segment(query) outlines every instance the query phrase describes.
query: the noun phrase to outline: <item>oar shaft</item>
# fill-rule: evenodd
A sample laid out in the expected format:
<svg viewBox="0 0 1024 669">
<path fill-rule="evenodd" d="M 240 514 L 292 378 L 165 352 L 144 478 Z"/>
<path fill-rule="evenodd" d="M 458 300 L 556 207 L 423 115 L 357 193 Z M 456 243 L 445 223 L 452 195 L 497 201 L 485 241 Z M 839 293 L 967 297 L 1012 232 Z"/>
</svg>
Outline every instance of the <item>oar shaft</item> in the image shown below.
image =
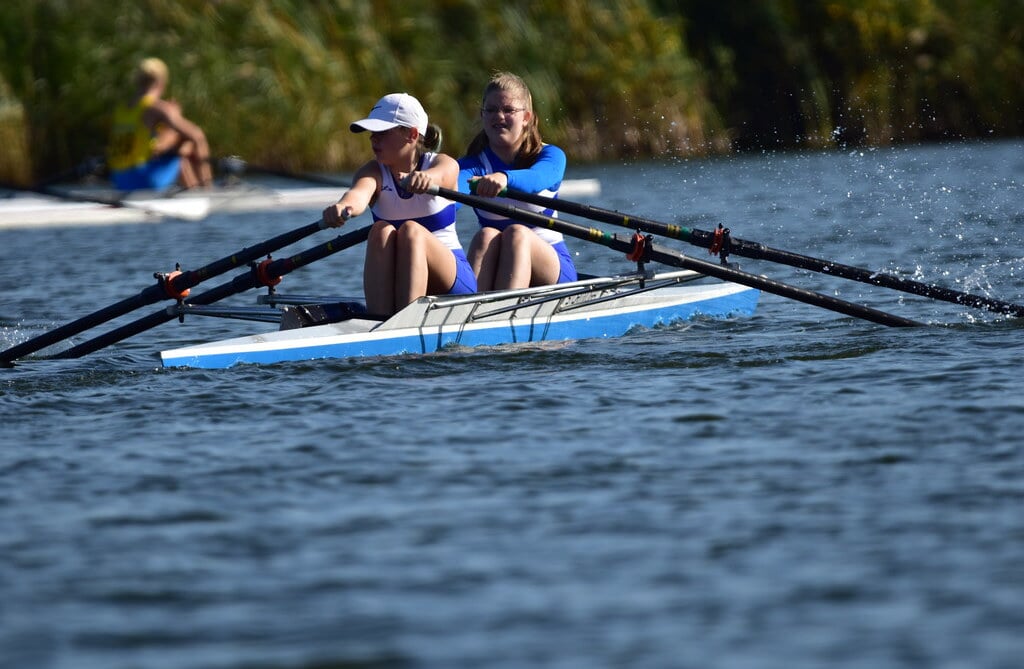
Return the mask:
<svg viewBox="0 0 1024 669">
<path fill-rule="evenodd" d="M 142 298 L 140 294 L 126 299 L 94 312 L 85 317 L 44 333 L 0 352 L 0 364 L 7 365 L 20 358 L 26 356 L 104 322 L 111 320 L 152 302 Z"/>
<path fill-rule="evenodd" d="M 234 254 L 221 258 L 195 270 L 183 272 L 169 281 L 170 287 L 175 291 L 181 291 L 191 288 L 203 281 L 231 270 L 305 238 L 325 228 L 323 221 L 319 220 L 282 234 L 250 247 L 244 248 Z"/>
<path fill-rule="evenodd" d="M 238 156 L 228 156 L 215 161 L 222 171 L 232 174 L 239 174 L 244 173 L 261 175 L 320 184 L 327 186 L 334 186 L 346 188 L 351 186 L 350 182 L 321 175 L 304 173 L 294 173 L 286 170 L 270 167 L 251 164 Z"/>
<path fill-rule="evenodd" d="M 59 189 L 53 188 L 53 184 L 63 180 L 60 175 L 40 183 L 29 186 L 14 186 L 7 184 L 1 184 L 5 187 L 12 189 L 41 194 L 60 199 L 81 202 L 89 202 L 117 208 L 129 205 L 122 199 L 107 197 L 96 194 L 77 193 L 73 194 L 65 192 Z"/>
<path fill-rule="evenodd" d="M 78 358 L 116 343 L 174 319 L 173 306 L 155 312 L 81 343 L 51 357 L 57 359 Z M 205 305 L 210 304 L 253 287 L 252 273 L 249 272 L 205 292 L 189 300 L 189 304 Z"/>
<path fill-rule="evenodd" d="M 136 295 L 106 307 L 14 346 L 0 353 L 0 364 L 6 364 L 144 306 L 168 298 L 168 294 L 180 293 L 210 278 L 217 276 L 300 240 L 322 229 L 323 221 L 317 221 L 282 234 L 250 247 L 246 247 L 240 250 L 197 269 L 184 272 L 173 277 L 165 285 L 159 282 L 146 288 Z"/>
<path fill-rule="evenodd" d="M 892 327 L 909 327 L 922 325 L 921 323 L 874 309 L 749 273 L 727 267 L 727 266 L 693 258 L 673 250 L 652 245 L 650 252 L 650 259 L 667 264 L 670 264 L 735 283 L 747 286 L 854 317 Z M 628 253 L 633 243 L 618 239 L 619 243 L 611 247 Z"/>
<path fill-rule="evenodd" d="M 1020 317 L 1024 316 L 1024 306 L 984 296 L 954 290 L 931 284 L 927 284 L 883 272 L 879 272 L 778 249 L 732 237 L 729 253 L 743 257 L 765 260 L 838 277 L 971 307 L 985 309 L 998 313 Z M 607 223 L 673 238 L 709 249 L 714 242 L 714 233 L 660 222 L 601 208 L 508 188 L 507 195 L 517 200 Z"/>
<path fill-rule="evenodd" d="M 270 280 L 279 278 L 292 271 L 362 242 L 368 238 L 370 225 L 345 234 L 289 257 L 272 261 L 266 266 L 264 275 Z M 57 358 L 78 358 L 174 319 L 178 315 L 173 307 L 167 307 L 63 351 L 52 357 Z M 189 304 L 206 305 L 259 286 L 260 279 L 254 270 L 238 275 L 233 279 L 188 300 Z"/>
<path fill-rule="evenodd" d="M 58 188 L 54 188 L 53 184 L 63 180 L 61 174 L 48 180 L 31 186 L 11 186 L 5 183 L 0 185 L 14 189 L 37 193 L 64 200 L 75 202 L 88 202 L 116 208 L 124 208 L 138 210 L 152 215 L 194 220 L 206 217 L 209 212 L 209 198 L 201 198 L 185 200 L 180 199 L 169 205 L 165 200 L 133 200 L 120 196 L 110 197 L 94 193 L 80 192 L 68 192 Z M 172 189 L 163 195 L 169 197 L 181 191 Z"/>
<path fill-rule="evenodd" d="M 15 184 L 7 182 L 0 182 L 0 187 L 12 190 L 19 190 L 44 194 L 51 194 L 47 189 L 53 185 L 71 179 L 79 179 L 85 175 L 97 172 L 104 164 L 104 160 L 100 158 L 90 158 L 60 173 L 51 176 L 30 185 Z"/>
<path fill-rule="evenodd" d="M 764 246 L 764 245 L 732 238 L 731 253 L 749 258 L 762 259 L 816 272 L 878 286 L 974 308 L 985 309 L 996 313 L 1018 317 L 1024 317 L 1024 306 L 975 294 L 957 291 L 933 284 L 927 284 L 884 272 L 878 272 Z"/>
<path fill-rule="evenodd" d="M 840 313 L 888 326 L 898 327 L 919 326 L 918 322 L 793 286 L 714 263 L 689 257 L 679 252 L 652 244 L 648 246 L 646 253 L 651 260 L 699 272 L 713 277 L 754 288 Z M 487 199 L 442 188 L 436 188 L 436 193 L 442 197 L 534 225 L 547 228 L 577 238 L 598 243 L 627 254 L 633 250 L 633 243 L 593 228 L 589 228 L 521 209 L 507 206 Z"/>
</svg>

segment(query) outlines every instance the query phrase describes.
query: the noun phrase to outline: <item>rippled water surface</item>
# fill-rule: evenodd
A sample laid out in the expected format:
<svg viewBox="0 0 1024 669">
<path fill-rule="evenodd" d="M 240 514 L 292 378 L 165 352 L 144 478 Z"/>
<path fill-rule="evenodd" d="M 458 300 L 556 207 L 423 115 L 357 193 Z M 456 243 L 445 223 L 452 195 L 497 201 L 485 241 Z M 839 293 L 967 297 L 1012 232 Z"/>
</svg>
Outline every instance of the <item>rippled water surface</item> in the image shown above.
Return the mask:
<svg viewBox="0 0 1024 669">
<path fill-rule="evenodd" d="M 432 667 L 1017 668 L 1024 653 L 1024 390 L 1021 321 L 768 263 L 739 259 L 745 269 L 930 324 L 925 328 L 893 330 L 766 294 L 753 318 L 637 331 L 621 339 L 362 361 L 333 361 L 212 371 L 161 370 L 157 350 L 267 327 L 194 318 L 160 327 L 77 361 L 33 358 L 0 373 L 0 666 L 48 668 Z M 600 178 L 603 194 L 586 202 L 699 229 L 725 225 L 747 240 L 1024 304 L 1024 143 L 1001 142 L 580 168 L 569 176 Z M 5 348 L 149 286 L 152 272 L 199 265 L 319 217 L 308 212 L 213 217 L 203 222 L 0 231 L 0 347 Z M 282 291 L 359 294 L 362 259 L 357 247 L 287 276 Z M 624 271 L 629 263 L 605 248 L 569 242 L 585 272 Z M 705 250 L 668 243 L 702 258 Z M 287 253 L 324 241 L 315 236 Z M 251 293 L 228 302 L 251 305 Z"/>
</svg>

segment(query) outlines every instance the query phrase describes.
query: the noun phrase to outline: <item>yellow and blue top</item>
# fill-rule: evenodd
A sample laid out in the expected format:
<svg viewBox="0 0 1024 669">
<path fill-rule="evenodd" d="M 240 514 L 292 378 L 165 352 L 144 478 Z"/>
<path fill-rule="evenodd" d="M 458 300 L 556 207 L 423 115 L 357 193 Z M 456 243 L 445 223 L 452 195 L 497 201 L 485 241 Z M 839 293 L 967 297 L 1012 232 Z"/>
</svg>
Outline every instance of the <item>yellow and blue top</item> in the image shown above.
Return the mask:
<svg viewBox="0 0 1024 669">
<path fill-rule="evenodd" d="M 109 169 L 118 171 L 125 170 L 146 164 L 153 155 L 153 145 L 154 133 L 143 121 L 144 112 L 156 101 L 156 96 L 151 94 L 142 97 L 134 106 L 118 105 L 114 113 L 107 153 L 107 162 Z"/>
</svg>

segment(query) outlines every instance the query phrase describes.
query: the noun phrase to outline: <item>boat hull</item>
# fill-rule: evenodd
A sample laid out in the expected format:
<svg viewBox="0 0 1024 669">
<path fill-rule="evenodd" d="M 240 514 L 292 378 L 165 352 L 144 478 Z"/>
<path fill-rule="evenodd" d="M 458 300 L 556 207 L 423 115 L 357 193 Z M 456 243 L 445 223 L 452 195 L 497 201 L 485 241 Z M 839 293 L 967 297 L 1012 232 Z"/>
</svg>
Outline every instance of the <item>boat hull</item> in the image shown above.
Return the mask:
<svg viewBox="0 0 1024 669">
<path fill-rule="evenodd" d="M 715 318 L 749 315 L 755 310 L 759 294 L 757 290 L 729 283 L 715 283 L 707 285 L 675 285 L 640 293 L 612 289 L 572 294 L 572 284 L 566 284 L 564 297 L 553 296 L 538 302 L 535 295 L 524 302 L 522 294 L 488 294 L 485 302 L 466 296 L 427 297 L 415 302 L 384 322 L 356 319 L 336 323 L 242 337 L 160 352 L 164 367 L 224 368 L 239 364 L 268 364 L 291 361 L 433 353 L 451 347 L 474 347 L 598 338 L 618 337 L 639 326 L 648 328 L 702 317 Z"/>
</svg>

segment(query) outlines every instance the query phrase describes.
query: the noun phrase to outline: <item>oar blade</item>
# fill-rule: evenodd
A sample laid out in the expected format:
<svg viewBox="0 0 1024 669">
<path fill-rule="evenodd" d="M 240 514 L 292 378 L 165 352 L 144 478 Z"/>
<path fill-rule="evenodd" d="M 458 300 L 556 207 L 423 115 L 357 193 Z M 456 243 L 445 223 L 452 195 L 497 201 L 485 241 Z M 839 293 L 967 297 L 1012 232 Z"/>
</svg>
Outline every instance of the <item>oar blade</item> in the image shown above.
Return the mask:
<svg viewBox="0 0 1024 669">
<path fill-rule="evenodd" d="M 140 210 L 154 215 L 188 221 L 200 221 L 208 217 L 211 211 L 211 198 L 203 196 L 183 196 L 174 198 L 132 199 L 124 199 L 120 204 L 124 207 Z"/>
</svg>

